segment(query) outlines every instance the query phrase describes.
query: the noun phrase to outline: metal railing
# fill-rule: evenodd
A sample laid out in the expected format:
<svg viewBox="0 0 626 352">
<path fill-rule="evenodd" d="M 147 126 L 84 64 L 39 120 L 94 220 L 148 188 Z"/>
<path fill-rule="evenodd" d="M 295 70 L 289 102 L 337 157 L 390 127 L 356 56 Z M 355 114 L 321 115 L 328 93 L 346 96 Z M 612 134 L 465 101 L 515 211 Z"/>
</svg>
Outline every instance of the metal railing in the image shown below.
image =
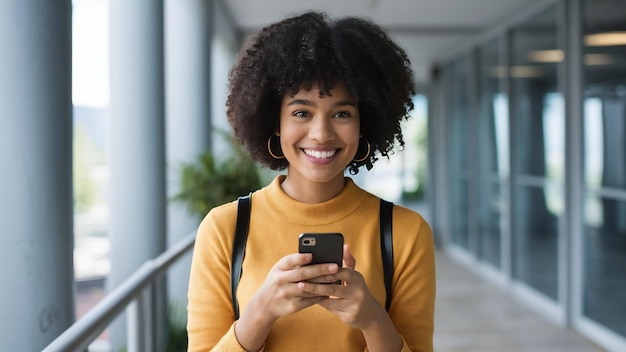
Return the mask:
<svg viewBox="0 0 626 352">
<path fill-rule="evenodd" d="M 145 328 L 146 320 L 141 318 L 144 316 L 143 307 L 152 302 L 145 302 L 155 298 L 150 295 L 143 295 L 144 289 L 154 282 L 173 264 L 182 256 L 192 248 L 195 242 L 195 231 L 156 257 L 147 261 L 136 271 L 116 288 L 108 294 L 95 306 L 42 350 L 46 352 L 73 351 L 86 351 L 88 347 L 112 321 L 127 308 L 128 340 L 128 351 L 141 351 L 150 350 L 149 346 L 154 346 L 154 338 Z"/>
</svg>

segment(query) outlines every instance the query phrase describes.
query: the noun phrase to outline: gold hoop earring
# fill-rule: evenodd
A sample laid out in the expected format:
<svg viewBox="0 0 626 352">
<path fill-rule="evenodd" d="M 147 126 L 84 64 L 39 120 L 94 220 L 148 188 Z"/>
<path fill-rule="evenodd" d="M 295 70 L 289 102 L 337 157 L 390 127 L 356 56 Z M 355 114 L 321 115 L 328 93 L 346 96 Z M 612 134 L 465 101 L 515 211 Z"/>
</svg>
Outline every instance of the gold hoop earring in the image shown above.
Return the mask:
<svg viewBox="0 0 626 352">
<path fill-rule="evenodd" d="M 361 145 L 360 141 L 361 139 L 364 140 L 367 144 L 367 151 L 364 157 L 357 159 L 353 159 L 353 162 L 360 162 L 364 161 L 370 156 L 371 148 L 369 141 L 363 137 L 361 137 L 361 138 L 359 141 L 359 146 Z M 356 155 L 355 156 L 356 158 Z"/>
<path fill-rule="evenodd" d="M 268 151 L 271 156 L 276 159 L 281 159 L 285 158 L 284 154 L 279 156 L 279 155 L 274 154 L 272 151 L 271 144 L 273 136 L 274 137 L 278 137 L 278 136 L 274 134 L 275 135 L 270 136 L 267 143 Z"/>
</svg>

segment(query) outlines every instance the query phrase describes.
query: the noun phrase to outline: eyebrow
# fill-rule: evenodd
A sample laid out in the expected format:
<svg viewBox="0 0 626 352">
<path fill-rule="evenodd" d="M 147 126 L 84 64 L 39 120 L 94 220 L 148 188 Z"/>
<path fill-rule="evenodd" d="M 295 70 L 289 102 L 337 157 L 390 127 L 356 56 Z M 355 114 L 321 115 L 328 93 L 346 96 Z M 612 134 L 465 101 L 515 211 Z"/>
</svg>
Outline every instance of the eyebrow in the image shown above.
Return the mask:
<svg viewBox="0 0 626 352">
<path fill-rule="evenodd" d="M 293 99 L 286 104 L 286 106 L 299 105 L 314 106 L 316 105 L 313 101 L 304 99 Z M 354 101 L 348 100 L 342 100 L 334 103 L 333 106 L 337 107 L 338 106 L 350 106 L 357 107 L 357 105 Z"/>
</svg>

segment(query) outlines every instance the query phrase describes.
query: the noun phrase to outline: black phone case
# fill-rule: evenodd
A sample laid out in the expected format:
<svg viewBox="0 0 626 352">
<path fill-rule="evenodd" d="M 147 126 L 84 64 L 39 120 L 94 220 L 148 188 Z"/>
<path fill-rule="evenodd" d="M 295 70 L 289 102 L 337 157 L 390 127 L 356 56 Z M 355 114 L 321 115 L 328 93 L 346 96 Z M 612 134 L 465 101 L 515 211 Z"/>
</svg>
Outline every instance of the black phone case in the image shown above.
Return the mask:
<svg viewBox="0 0 626 352">
<path fill-rule="evenodd" d="M 333 263 L 337 263 L 340 268 L 342 266 L 343 252 L 343 235 L 340 233 L 304 233 L 299 236 L 299 253 L 313 253 L 313 261 L 309 264 Z M 309 242 L 314 240 L 314 243 Z"/>
</svg>

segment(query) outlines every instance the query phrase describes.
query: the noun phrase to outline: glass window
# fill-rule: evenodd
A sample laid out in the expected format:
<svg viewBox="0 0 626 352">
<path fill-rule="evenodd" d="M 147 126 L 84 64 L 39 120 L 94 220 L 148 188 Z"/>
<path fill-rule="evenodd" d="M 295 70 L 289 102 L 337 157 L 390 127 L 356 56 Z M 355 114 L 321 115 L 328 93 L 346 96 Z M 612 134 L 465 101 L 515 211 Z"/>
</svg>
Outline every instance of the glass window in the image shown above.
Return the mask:
<svg viewBox="0 0 626 352">
<path fill-rule="evenodd" d="M 379 158 L 374 168 L 369 171 L 363 168 L 357 175 L 349 175 L 356 183 L 368 191 L 378 196 L 394 202 L 399 203 L 419 211 L 428 220 L 428 211 L 423 202 L 423 196 L 427 186 L 426 176 L 428 172 L 427 147 L 427 138 L 428 124 L 427 117 L 428 101 L 425 95 L 419 94 L 413 97 L 414 109 L 410 113 L 410 118 L 401 122 L 404 142 L 405 142 L 403 149 L 398 149 L 387 158 Z"/>
<path fill-rule="evenodd" d="M 585 0 L 583 4 L 583 28 L 584 120 L 584 166 L 585 194 L 583 298 L 583 315 L 626 337 L 626 302 L 623 297 L 626 290 L 626 277 L 622 269 L 626 263 L 626 10 L 621 0 Z"/>
<path fill-rule="evenodd" d="M 477 129 L 478 137 L 477 141 L 478 149 L 477 159 L 478 163 L 478 200 L 479 204 L 478 223 L 478 237 L 479 241 L 478 256 L 483 260 L 499 268 L 501 264 L 501 252 L 500 248 L 502 231 L 501 220 L 504 203 L 502 190 L 508 178 L 509 153 L 508 140 L 509 131 L 508 110 L 508 100 L 502 89 L 500 82 L 503 77 L 503 68 L 500 57 L 500 40 L 496 39 L 486 44 L 478 49 L 478 85 L 477 98 L 478 102 Z"/>
<path fill-rule="evenodd" d="M 449 67 L 450 76 L 448 81 L 450 90 L 448 138 L 449 148 L 449 180 L 450 214 L 452 227 L 451 238 L 454 243 L 469 250 L 469 178 L 470 174 L 468 156 L 469 140 L 468 105 L 468 82 L 467 59 L 463 57 L 453 62 Z"/>
<path fill-rule="evenodd" d="M 583 308 L 583 314 L 590 318 L 626 337 L 626 301 L 624 297 L 626 290 L 626 278 L 622 270 L 626 264 L 626 200 L 619 200 L 591 195 L 586 198 L 585 207 L 586 218 L 584 232 L 585 230 L 584 252 L 585 258 Z"/>
<path fill-rule="evenodd" d="M 511 34 L 511 65 L 509 72 L 511 79 L 511 88 L 514 155 L 512 162 L 514 167 L 513 260 L 513 276 L 551 299 L 558 300 L 558 218 L 563 210 L 564 138 L 564 102 L 558 86 L 558 65 L 563 61 L 564 53 L 557 45 L 557 11 L 553 8 L 514 29 Z"/>
<path fill-rule="evenodd" d="M 76 317 L 80 318 L 102 300 L 106 294 L 105 283 L 110 271 L 109 248 L 109 211 L 108 204 L 109 170 L 108 153 L 109 145 L 107 110 L 109 103 L 109 5 L 108 0 L 72 0 L 72 47 L 73 143 L 73 185 L 74 207 L 74 272 L 76 281 L 75 290 L 76 298 L 75 303 Z M 106 331 L 96 338 L 96 343 L 108 340 Z"/>
</svg>

